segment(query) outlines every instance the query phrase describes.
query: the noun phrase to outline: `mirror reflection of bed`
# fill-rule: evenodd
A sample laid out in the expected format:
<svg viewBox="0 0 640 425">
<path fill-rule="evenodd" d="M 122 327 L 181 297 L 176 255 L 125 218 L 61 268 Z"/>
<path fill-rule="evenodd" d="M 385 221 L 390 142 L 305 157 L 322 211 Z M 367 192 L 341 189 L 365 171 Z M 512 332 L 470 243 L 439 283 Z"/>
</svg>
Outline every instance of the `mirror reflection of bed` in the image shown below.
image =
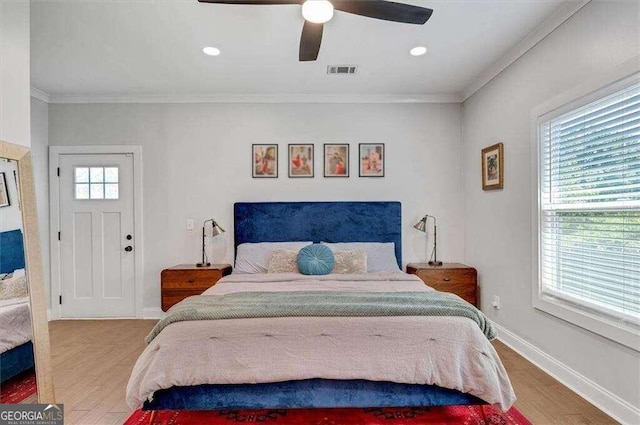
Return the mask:
<svg viewBox="0 0 640 425">
<path fill-rule="evenodd" d="M 24 245 L 22 215 L 18 187 L 17 162 L 0 157 L 0 384 L 3 388 L 2 395 L 2 403 L 14 403 L 17 399 L 21 399 L 20 403 L 35 403 L 37 399 L 35 388 L 34 357 L 32 338 L 32 327 Z"/>
</svg>

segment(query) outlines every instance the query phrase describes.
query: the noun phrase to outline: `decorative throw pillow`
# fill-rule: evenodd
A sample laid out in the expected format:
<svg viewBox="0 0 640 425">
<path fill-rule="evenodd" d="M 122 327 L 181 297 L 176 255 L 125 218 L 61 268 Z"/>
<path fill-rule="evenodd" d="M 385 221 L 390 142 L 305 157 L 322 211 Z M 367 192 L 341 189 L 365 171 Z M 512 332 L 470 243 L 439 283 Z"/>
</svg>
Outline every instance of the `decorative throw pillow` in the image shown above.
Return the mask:
<svg viewBox="0 0 640 425">
<path fill-rule="evenodd" d="M 273 252 L 268 265 L 268 273 L 300 273 L 297 265 L 297 261 L 298 251 L 296 250 L 277 249 L 273 251 Z"/>
<path fill-rule="evenodd" d="M 297 265 L 300 272 L 306 275 L 325 275 L 331 273 L 335 262 L 335 258 L 331 249 L 326 246 L 319 244 L 313 244 L 303 248 L 298 252 L 297 259 Z"/>
<path fill-rule="evenodd" d="M 250 243 L 245 243 L 238 245 L 236 254 L 235 267 L 233 273 L 239 274 L 246 273 L 244 274 L 268 273 L 268 265 L 272 254 L 274 250 L 279 249 L 298 250 L 303 247 L 312 243 L 311 241 L 303 242 L 272 242 Z"/>
<path fill-rule="evenodd" d="M 359 249 L 354 249 L 356 250 L 334 251 L 335 263 L 332 273 L 341 274 L 362 274 L 367 273 L 367 256 L 366 251 Z"/>
<path fill-rule="evenodd" d="M 27 281 L 26 276 L 19 276 L 15 277 L 6 278 L 0 282 L 0 300 L 3 300 L 16 298 L 20 298 L 28 296 Z"/>
<path fill-rule="evenodd" d="M 395 254 L 395 244 L 392 242 L 385 243 L 375 242 L 357 242 L 335 243 L 327 243 L 323 242 L 323 244 L 331 248 L 334 252 L 357 249 L 363 249 L 367 254 L 367 273 L 388 273 L 401 272 Z"/>
</svg>

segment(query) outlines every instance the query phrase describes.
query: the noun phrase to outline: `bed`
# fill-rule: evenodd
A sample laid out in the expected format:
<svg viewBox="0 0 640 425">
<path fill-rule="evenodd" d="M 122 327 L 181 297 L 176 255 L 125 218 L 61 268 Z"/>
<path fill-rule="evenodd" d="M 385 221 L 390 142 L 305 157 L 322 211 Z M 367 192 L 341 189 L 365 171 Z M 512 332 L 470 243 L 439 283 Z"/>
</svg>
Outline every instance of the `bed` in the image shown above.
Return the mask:
<svg viewBox="0 0 640 425">
<path fill-rule="evenodd" d="M 493 403 L 506 411 L 513 403 L 515 397 L 506 373 L 495 351 L 477 324 L 464 317 L 393 315 L 340 317 L 297 316 L 286 313 L 279 316 L 218 320 L 179 321 L 169 324 L 155 334 L 135 365 L 127 389 L 127 402 L 131 407 L 149 410 L 202 409 L 433 406 Z M 401 267 L 401 205 L 397 202 L 294 202 L 290 203 L 236 203 L 234 207 L 234 236 L 236 251 L 241 244 L 264 242 L 393 242 L 396 265 Z M 298 274 L 231 274 L 191 302 L 228 299 L 257 295 L 264 300 L 284 294 L 305 297 L 316 296 L 391 297 L 396 296 L 431 297 L 433 292 L 414 276 L 400 272 L 350 275 L 305 276 Z M 177 317 L 181 307 L 179 303 L 169 311 Z"/>
<path fill-rule="evenodd" d="M 0 233 L 0 275 L 8 275 L 0 283 L 0 382 L 4 382 L 13 377 L 34 367 L 34 361 L 32 339 L 31 319 L 27 289 L 26 278 L 24 274 L 25 262 L 22 231 L 18 229 Z"/>
</svg>

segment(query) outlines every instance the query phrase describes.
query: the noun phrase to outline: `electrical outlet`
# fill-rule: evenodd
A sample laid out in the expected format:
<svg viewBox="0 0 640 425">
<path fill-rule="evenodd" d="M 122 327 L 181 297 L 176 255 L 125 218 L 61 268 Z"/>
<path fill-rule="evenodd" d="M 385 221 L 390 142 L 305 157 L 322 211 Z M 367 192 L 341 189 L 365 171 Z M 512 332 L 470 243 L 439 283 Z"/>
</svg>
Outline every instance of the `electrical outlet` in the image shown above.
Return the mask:
<svg viewBox="0 0 640 425">
<path fill-rule="evenodd" d="M 493 298 L 492 305 L 495 309 L 499 310 L 500 308 L 500 298 L 498 296 L 494 296 Z"/>
<path fill-rule="evenodd" d="M 192 219 L 187 219 L 186 224 L 186 228 L 189 232 L 190 231 L 194 230 L 194 220 Z"/>
</svg>

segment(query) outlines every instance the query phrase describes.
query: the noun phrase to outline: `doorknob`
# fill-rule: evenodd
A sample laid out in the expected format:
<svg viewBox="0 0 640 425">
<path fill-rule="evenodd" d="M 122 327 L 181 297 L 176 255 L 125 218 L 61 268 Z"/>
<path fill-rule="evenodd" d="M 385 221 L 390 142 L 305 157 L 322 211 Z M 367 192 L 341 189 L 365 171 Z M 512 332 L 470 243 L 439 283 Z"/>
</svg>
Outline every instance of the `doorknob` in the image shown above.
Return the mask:
<svg viewBox="0 0 640 425">
<path fill-rule="evenodd" d="M 127 252 L 131 252 L 133 249 L 133 247 L 131 246 L 127 246 L 126 248 L 125 246 L 125 251 Z"/>
<path fill-rule="evenodd" d="M 126 239 L 129 240 L 133 239 L 132 238 L 132 235 L 128 234 L 127 236 L 126 234 Z"/>
</svg>

